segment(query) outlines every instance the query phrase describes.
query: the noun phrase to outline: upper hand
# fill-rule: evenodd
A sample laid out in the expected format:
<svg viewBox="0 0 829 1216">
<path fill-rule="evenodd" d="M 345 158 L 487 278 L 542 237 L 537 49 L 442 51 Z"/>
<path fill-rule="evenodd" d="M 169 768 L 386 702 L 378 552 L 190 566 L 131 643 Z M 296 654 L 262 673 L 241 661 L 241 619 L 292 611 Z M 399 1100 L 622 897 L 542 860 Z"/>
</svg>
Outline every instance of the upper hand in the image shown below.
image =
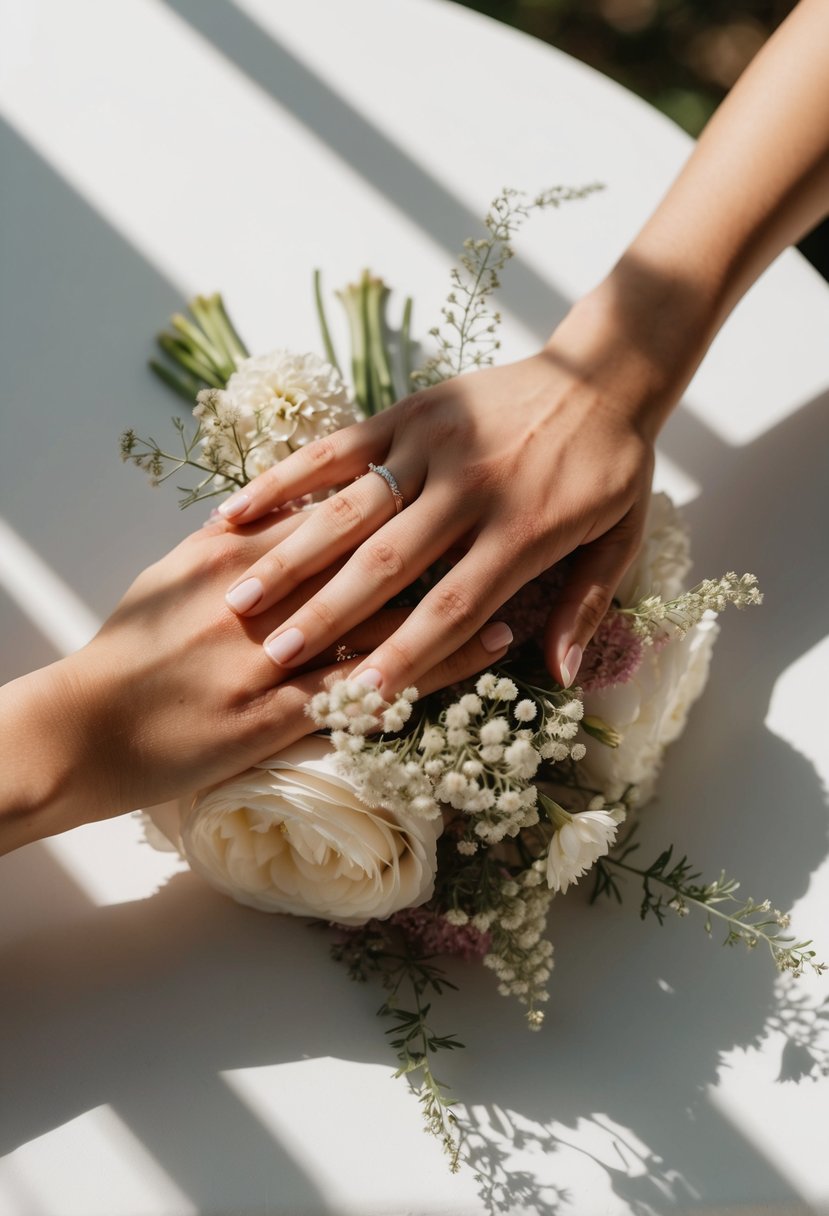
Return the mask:
<svg viewBox="0 0 829 1216">
<path fill-rule="evenodd" d="M 608 607 L 614 591 L 640 543 L 652 476 L 653 442 L 617 391 L 570 360 L 578 345 L 558 334 L 540 354 L 512 365 L 474 373 L 411 396 L 380 415 L 308 445 L 257 478 L 220 508 L 233 523 L 246 523 L 301 495 L 344 484 L 344 488 L 313 511 L 298 529 L 275 546 L 231 584 L 228 602 L 240 616 L 253 621 L 290 595 L 299 582 L 348 554 L 352 555 L 318 592 L 266 634 L 265 648 L 283 671 L 308 661 L 344 629 L 352 628 L 447 552 L 461 547 L 465 552 L 394 633 L 371 652 L 361 665 L 387 694 L 419 681 L 423 672 L 479 631 L 520 586 L 577 549 L 568 581 L 551 614 L 545 645 L 548 669 L 565 686 L 575 679 L 583 650 Z M 365 474 L 369 461 L 390 468 L 407 504 L 397 515 L 391 490 L 380 476 Z"/>
</svg>

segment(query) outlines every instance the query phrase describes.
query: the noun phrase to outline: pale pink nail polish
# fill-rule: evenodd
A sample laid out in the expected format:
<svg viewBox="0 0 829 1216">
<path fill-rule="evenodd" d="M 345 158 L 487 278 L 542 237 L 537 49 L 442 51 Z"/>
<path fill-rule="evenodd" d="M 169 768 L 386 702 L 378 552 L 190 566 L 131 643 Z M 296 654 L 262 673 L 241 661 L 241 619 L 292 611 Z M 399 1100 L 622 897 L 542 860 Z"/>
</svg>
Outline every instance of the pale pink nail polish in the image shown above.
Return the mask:
<svg viewBox="0 0 829 1216">
<path fill-rule="evenodd" d="M 506 622 L 491 622 L 480 632 L 479 639 L 484 649 L 492 653 L 501 650 L 510 645 L 513 639 L 513 632 Z"/>
<path fill-rule="evenodd" d="M 382 682 L 382 675 L 378 669 L 370 668 L 365 670 L 353 677 L 357 683 L 373 688 L 379 688 Z"/>
<path fill-rule="evenodd" d="M 569 688 L 573 683 L 577 675 L 582 661 L 583 650 L 577 643 L 570 646 L 564 659 L 560 665 L 563 684 L 564 688 Z"/>
<path fill-rule="evenodd" d="M 297 656 L 306 643 L 303 633 L 297 628 L 291 628 L 267 640 L 264 644 L 265 651 L 274 662 L 280 665 L 284 665 Z"/>
<path fill-rule="evenodd" d="M 253 577 L 245 580 L 240 584 L 227 592 L 225 598 L 228 605 L 237 613 L 244 613 L 258 603 L 264 595 L 264 586 L 258 578 Z"/>
<path fill-rule="evenodd" d="M 246 493 L 236 493 L 219 505 L 218 510 L 221 515 L 226 519 L 231 519 L 241 514 L 250 503 L 250 496 Z"/>
</svg>

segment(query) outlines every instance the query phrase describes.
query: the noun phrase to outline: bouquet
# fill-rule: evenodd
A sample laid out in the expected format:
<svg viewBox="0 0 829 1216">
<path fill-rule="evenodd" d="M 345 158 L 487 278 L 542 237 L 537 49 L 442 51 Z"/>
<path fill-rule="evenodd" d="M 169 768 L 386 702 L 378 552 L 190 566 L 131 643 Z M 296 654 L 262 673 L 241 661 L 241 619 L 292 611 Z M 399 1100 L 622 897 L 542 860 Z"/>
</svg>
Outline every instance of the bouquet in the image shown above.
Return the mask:
<svg viewBox="0 0 829 1216">
<path fill-rule="evenodd" d="M 588 648 L 574 689 L 558 686 L 545 670 L 539 637 L 563 578 L 559 565 L 521 589 L 499 612 L 515 636 L 507 659 L 475 679 L 420 699 L 412 687 L 388 702 L 375 690 L 348 678 L 314 697 L 307 709 L 318 732 L 234 778 L 151 814 L 152 839 L 177 849 L 207 882 L 240 902 L 265 911 L 309 917 L 333 929 L 332 953 L 356 980 L 376 976 L 386 990 L 381 1008 L 399 1067 L 419 1092 L 428 1128 L 442 1139 L 453 1169 L 459 1165 L 459 1123 L 448 1094 L 434 1072 L 434 1056 L 463 1045 L 433 1023 L 432 998 L 452 986 L 437 960 L 449 955 L 478 960 L 494 974 L 499 992 L 524 1004 L 529 1028 L 541 1029 L 553 965 L 553 945 L 545 930 L 551 901 L 591 873 L 594 894 L 621 897 L 621 878 L 631 875 L 642 883 L 641 917 L 702 911 L 709 934 L 718 923 L 728 944 L 766 945 L 777 968 L 798 974 L 808 965 L 821 972 L 810 944 L 787 937 L 788 917 L 769 903 L 740 898 L 737 883 L 723 874 L 708 882 L 669 847 L 647 864 L 639 863 L 634 817 L 653 793 L 665 749 L 683 730 L 689 709 L 705 688 L 721 611 L 762 602 L 754 575 L 729 573 L 687 589 L 690 537 L 680 514 L 665 494 L 651 501 L 644 543 Z M 174 419 L 182 450 L 173 454 L 128 430 L 121 453 L 160 482 L 188 466 L 198 471 L 196 486 L 182 488 L 184 505 L 238 488 L 300 446 L 393 404 L 411 384 L 424 387 L 494 361 L 499 318 L 490 305 L 516 229 L 533 212 L 587 196 L 596 187 L 549 190 L 533 199 L 507 189 L 493 202 L 482 237 L 466 242 L 439 325 L 430 331 L 434 352 L 419 371 L 411 372 L 411 299 L 395 332 L 385 318 L 389 288 L 369 273 L 342 292 L 352 346 L 350 386 L 339 368 L 327 322 L 318 273 L 315 288 L 325 356 L 281 350 L 251 358 L 219 297 L 197 297 L 158 340 L 166 361 L 151 364 L 159 377 L 194 405 L 195 429 Z M 434 571 L 411 584 L 399 602 L 415 604 L 431 583 Z"/>
</svg>

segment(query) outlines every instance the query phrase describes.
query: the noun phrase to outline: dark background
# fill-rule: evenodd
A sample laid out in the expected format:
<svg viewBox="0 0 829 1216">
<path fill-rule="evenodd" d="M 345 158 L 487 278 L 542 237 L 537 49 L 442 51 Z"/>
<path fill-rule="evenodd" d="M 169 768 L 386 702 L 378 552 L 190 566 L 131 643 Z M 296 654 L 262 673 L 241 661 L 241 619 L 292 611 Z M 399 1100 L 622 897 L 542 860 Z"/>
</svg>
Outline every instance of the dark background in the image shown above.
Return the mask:
<svg viewBox="0 0 829 1216">
<path fill-rule="evenodd" d="M 793 0 L 460 0 L 464 5 L 542 39 L 613 78 L 664 112 L 692 135 L 697 136 L 712 113 L 767 38 L 793 8 Z M 800 244 L 801 250 L 829 280 L 829 222 L 825 222 Z"/>
</svg>

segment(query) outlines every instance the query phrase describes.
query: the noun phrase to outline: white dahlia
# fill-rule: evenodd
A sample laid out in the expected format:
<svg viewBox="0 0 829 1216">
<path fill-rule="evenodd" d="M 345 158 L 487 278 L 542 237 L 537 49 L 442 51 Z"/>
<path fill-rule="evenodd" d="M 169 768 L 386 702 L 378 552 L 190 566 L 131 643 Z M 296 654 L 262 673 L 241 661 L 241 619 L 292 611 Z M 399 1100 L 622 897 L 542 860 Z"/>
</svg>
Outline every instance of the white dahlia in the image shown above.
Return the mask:
<svg viewBox="0 0 829 1216">
<path fill-rule="evenodd" d="M 348 390 L 336 368 L 313 353 L 299 354 L 280 349 L 242 360 L 227 383 L 226 393 L 238 413 L 236 429 L 240 443 L 251 452 L 246 458 L 246 471 L 250 477 L 256 476 L 301 446 L 359 420 L 361 416 L 350 398 Z"/>
</svg>

